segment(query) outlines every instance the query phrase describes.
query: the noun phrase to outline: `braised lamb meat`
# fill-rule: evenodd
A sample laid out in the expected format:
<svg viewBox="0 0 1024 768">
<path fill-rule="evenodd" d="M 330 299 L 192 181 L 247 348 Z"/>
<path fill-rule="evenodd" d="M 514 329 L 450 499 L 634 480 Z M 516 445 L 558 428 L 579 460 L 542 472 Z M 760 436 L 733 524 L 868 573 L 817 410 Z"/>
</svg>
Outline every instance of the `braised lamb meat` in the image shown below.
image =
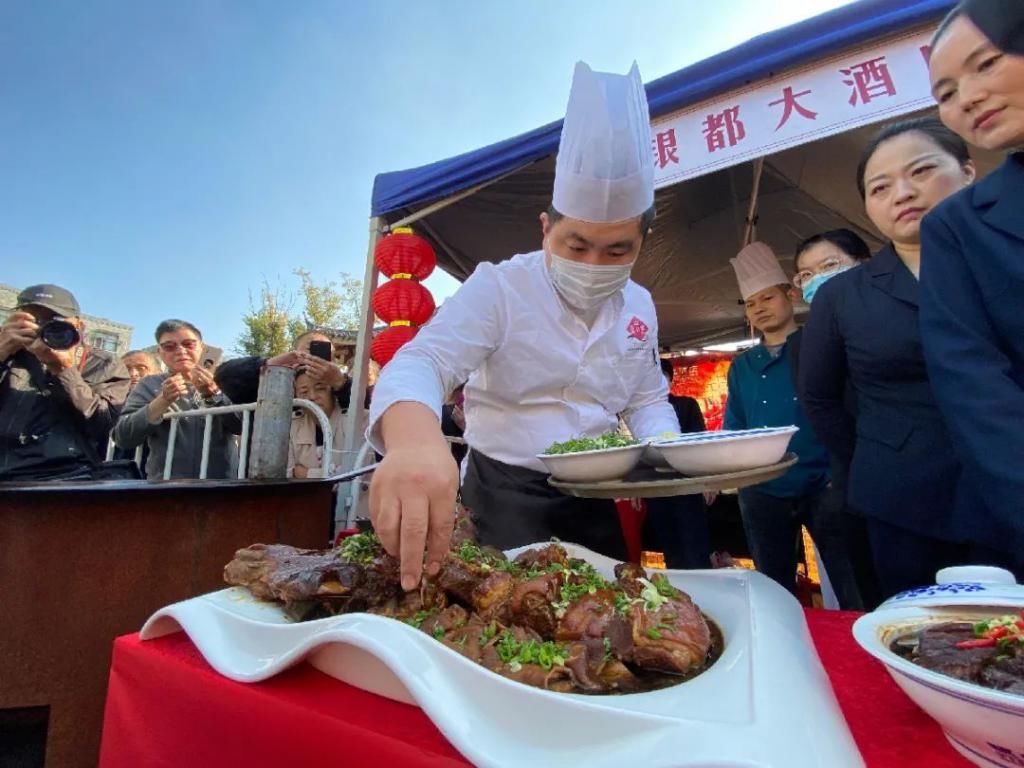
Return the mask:
<svg viewBox="0 0 1024 768">
<path fill-rule="evenodd" d="M 650 611 L 639 605 L 634 605 L 631 609 L 633 650 L 632 659 L 641 668 L 682 674 L 705 663 L 711 643 L 710 631 L 695 605 L 688 599 L 671 599 L 657 609 Z"/>
<path fill-rule="evenodd" d="M 643 567 L 634 563 L 620 563 L 615 566 L 614 571 L 617 583 L 620 587 L 629 597 L 634 598 L 638 597 L 643 588 L 642 579 L 647 578 L 647 573 Z"/>
<path fill-rule="evenodd" d="M 918 636 L 916 662 L 921 666 L 966 681 L 975 680 L 980 674 L 984 663 L 994 657 L 998 652 L 996 647 L 983 647 L 963 649 L 957 648 L 956 644 L 974 639 L 973 625 L 961 623 L 946 623 L 928 628 Z"/>
<path fill-rule="evenodd" d="M 471 605 L 484 620 L 496 619 L 503 621 L 509 621 L 508 609 L 516 584 L 514 576 L 510 573 L 503 571 L 494 571 L 483 577 L 476 585 L 471 594 Z"/>
<path fill-rule="evenodd" d="M 891 645 L 892 650 L 925 668 L 963 681 L 1006 692 L 1024 695 L 1024 611 L 1018 616 L 1009 616 L 977 623 L 949 622 L 932 625 L 912 634 L 898 638 Z"/>
<path fill-rule="evenodd" d="M 232 561 L 225 567 L 224 578 L 229 585 L 247 587 L 256 598 L 280 601 L 299 618 L 315 618 L 343 611 L 350 612 L 387 604 L 401 595 L 398 561 L 379 549 L 361 551 L 350 559 L 345 559 L 345 550 L 305 550 L 283 545 L 256 544 L 237 551 Z"/>
<path fill-rule="evenodd" d="M 700 672 L 713 660 L 708 626 L 696 605 L 659 575 L 649 580 L 644 569 L 626 564 L 616 568 L 616 581 L 607 580 L 588 562 L 569 557 L 563 546 L 553 543 L 523 552 L 512 562 L 501 552 L 473 542 L 470 525 L 460 524 L 438 576 L 424 580 L 419 589 L 405 594 L 400 588 L 398 562 L 386 554 L 372 532 L 348 538 L 338 549 L 326 551 L 301 550 L 281 545 L 254 545 L 238 551 L 224 571 L 227 583 L 249 588 L 256 597 L 279 601 L 299 620 L 362 610 L 406 622 L 471 660 L 509 679 L 556 691 L 588 693 L 626 693 L 662 687 Z"/>
<path fill-rule="evenodd" d="M 577 686 L 582 690 L 589 692 L 632 692 L 639 689 L 641 682 L 613 652 L 609 641 L 595 637 L 586 637 L 582 641 L 569 644 L 569 657 L 566 661 L 566 666 L 570 671 Z"/>
<path fill-rule="evenodd" d="M 585 594 L 567 607 L 558 624 L 555 634 L 556 640 L 565 641 L 582 640 L 586 638 L 602 638 L 606 635 L 609 624 L 615 617 L 616 593 L 610 589 L 604 589 Z"/>
<path fill-rule="evenodd" d="M 420 624 L 420 628 L 425 632 L 439 639 L 454 631 L 466 626 L 469 620 L 469 615 L 465 609 L 456 604 L 447 607 L 439 612 L 429 616 Z"/>
<path fill-rule="evenodd" d="M 256 544 L 237 551 L 234 558 L 225 568 L 225 581 L 229 584 L 247 587 L 255 597 L 289 603 L 340 596 L 349 593 L 361 580 L 361 567 L 342 562 L 334 551 L 303 550 L 285 545 L 270 545 Z"/>
<path fill-rule="evenodd" d="M 510 616 L 513 623 L 529 627 L 544 637 L 554 637 L 557 621 L 555 604 L 558 600 L 563 579 L 561 573 L 543 573 L 532 578 L 528 576 L 519 580 L 515 585 L 509 601 Z"/>
<path fill-rule="evenodd" d="M 987 687 L 1006 692 L 1020 695 L 1024 695 L 1024 647 L 1018 647 L 1010 653 L 998 654 L 991 662 L 982 669 L 978 682 Z"/>
<path fill-rule="evenodd" d="M 541 548 L 526 550 L 518 555 L 514 563 L 526 571 L 534 570 L 539 571 L 549 570 L 552 565 L 564 566 L 568 564 L 568 555 L 565 549 L 558 544 L 553 543 Z"/>
</svg>

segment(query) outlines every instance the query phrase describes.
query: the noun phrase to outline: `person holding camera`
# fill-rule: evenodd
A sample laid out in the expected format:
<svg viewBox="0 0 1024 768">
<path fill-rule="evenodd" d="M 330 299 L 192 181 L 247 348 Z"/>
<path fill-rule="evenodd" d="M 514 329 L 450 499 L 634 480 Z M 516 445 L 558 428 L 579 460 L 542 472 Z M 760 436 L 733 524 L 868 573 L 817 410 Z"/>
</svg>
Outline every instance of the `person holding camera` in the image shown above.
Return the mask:
<svg viewBox="0 0 1024 768">
<path fill-rule="evenodd" d="M 340 409 L 347 412 L 351 395 L 351 379 L 333 361 L 333 345 L 329 336 L 321 331 L 311 330 L 305 332 L 296 338 L 294 349 L 271 358 L 252 356 L 236 358 L 220 364 L 215 373 L 217 383 L 234 403 L 250 403 L 256 401 L 261 373 L 266 366 L 280 366 L 305 370 L 315 382 L 325 382 L 330 388 Z M 367 409 L 372 391 L 368 389 L 364 405 Z"/>
<path fill-rule="evenodd" d="M 160 357 L 168 372 L 144 377 L 131 392 L 113 432 L 114 441 L 120 448 L 133 449 L 146 442 L 150 456 L 146 464 L 147 479 L 162 479 L 169 440 L 170 420 L 164 417 L 171 412 L 230 405 L 231 401 L 220 390 L 211 372 L 201 365 L 204 349 L 201 332 L 192 324 L 181 320 L 171 319 L 160 323 L 155 333 Z M 200 474 L 205 419 L 195 417 L 179 419 L 170 478 L 198 478 Z M 240 432 L 240 419 L 234 414 L 213 416 L 206 478 L 227 478 L 230 461 L 231 434 Z"/>
<path fill-rule="evenodd" d="M 115 355 L 84 345 L 79 303 L 69 291 L 56 285 L 44 284 L 28 287 L 18 295 L 16 308 L 0 328 L 0 481 L 13 481 L 100 479 L 103 475 L 98 447 L 104 444 L 126 398 L 130 387 L 128 371 Z"/>
</svg>

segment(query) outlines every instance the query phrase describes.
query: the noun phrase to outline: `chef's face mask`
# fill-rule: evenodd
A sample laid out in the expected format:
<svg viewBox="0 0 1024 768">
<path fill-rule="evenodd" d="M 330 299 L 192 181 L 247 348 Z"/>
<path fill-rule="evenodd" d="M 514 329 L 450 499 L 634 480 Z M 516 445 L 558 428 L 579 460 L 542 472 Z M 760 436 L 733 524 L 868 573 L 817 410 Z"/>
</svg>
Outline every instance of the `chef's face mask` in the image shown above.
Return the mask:
<svg viewBox="0 0 1024 768">
<path fill-rule="evenodd" d="M 548 250 L 549 272 L 554 286 L 559 294 L 570 306 L 583 311 L 594 309 L 623 288 L 629 279 L 633 263 L 622 265 L 591 265 L 563 258 Z"/>
<path fill-rule="evenodd" d="M 852 265 L 843 265 L 829 272 L 818 274 L 815 275 L 804 283 L 801 289 L 803 298 L 807 304 L 811 304 L 814 296 L 820 287 L 827 281 L 835 276 L 852 268 Z"/>
</svg>

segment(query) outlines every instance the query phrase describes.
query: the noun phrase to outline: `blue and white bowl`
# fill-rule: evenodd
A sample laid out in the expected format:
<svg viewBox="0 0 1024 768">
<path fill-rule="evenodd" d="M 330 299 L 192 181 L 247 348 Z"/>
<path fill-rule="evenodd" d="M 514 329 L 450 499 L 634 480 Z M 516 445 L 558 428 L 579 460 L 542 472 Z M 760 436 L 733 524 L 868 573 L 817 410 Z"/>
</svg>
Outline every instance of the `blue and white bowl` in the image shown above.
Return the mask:
<svg viewBox="0 0 1024 768">
<path fill-rule="evenodd" d="M 1024 696 L 994 690 L 925 669 L 891 651 L 891 643 L 898 638 L 932 625 L 953 621 L 974 622 L 1024 609 L 1024 586 L 1016 584 L 1012 574 L 1000 568 L 973 567 L 943 569 L 937 576 L 937 584 L 908 591 L 890 598 L 877 610 L 858 619 L 853 628 L 854 637 L 864 650 L 883 663 L 899 687 L 919 706 L 939 723 L 952 746 L 969 760 L 978 766 L 1016 768 L 1024 765 Z"/>
<path fill-rule="evenodd" d="M 677 472 L 687 476 L 704 476 L 755 469 L 775 464 L 782 460 L 792 437 L 799 429 L 794 426 L 757 429 L 693 433 L 682 436 L 651 441 L 649 450 L 654 452 Z"/>
</svg>

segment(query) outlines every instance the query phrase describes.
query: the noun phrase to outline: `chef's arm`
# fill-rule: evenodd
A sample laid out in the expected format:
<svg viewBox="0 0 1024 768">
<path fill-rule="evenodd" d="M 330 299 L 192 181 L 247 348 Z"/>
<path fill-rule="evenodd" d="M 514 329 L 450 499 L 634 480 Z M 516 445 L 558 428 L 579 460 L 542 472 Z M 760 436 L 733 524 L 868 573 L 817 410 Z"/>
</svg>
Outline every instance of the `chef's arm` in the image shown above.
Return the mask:
<svg viewBox="0 0 1024 768">
<path fill-rule="evenodd" d="M 440 412 L 445 397 L 483 363 L 499 344 L 505 325 L 504 299 L 493 264 L 481 264 L 454 296 L 447 300 L 433 320 L 385 366 L 374 390 L 367 438 L 377 451 L 385 455 L 372 480 L 369 503 L 371 520 L 384 548 L 392 555 L 400 558 L 402 587 L 408 591 L 419 585 L 426 560 L 426 573 L 436 575 L 450 544 L 459 480 L 458 469 L 441 431 Z"/>
<path fill-rule="evenodd" d="M 668 386 L 656 355 L 653 351 L 639 384 L 622 416 L 634 437 L 641 439 L 658 436 L 664 433 L 680 433 L 680 426 L 675 410 L 668 400 Z M 653 338 L 657 338 L 655 327 Z"/>
<path fill-rule="evenodd" d="M 422 449 L 440 441 L 445 451 L 449 450 L 440 429 L 438 420 L 433 410 L 420 402 L 412 401 L 397 402 L 383 414 L 380 420 L 380 431 L 384 444 L 389 450 Z"/>
<path fill-rule="evenodd" d="M 448 395 L 474 372 L 500 344 L 506 325 L 504 303 L 496 270 L 492 264 L 482 263 L 452 297 L 446 300 L 435 316 L 383 369 L 374 389 L 370 410 L 367 438 L 377 452 L 383 454 L 398 440 L 411 439 L 410 432 L 431 427 L 431 434 L 441 435 L 440 423 L 442 406 Z M 402 428 L 402 414 L 417 413 L 422 409 L 430 413 L 432 421 L 420 416 Z M 390 413 L 388 422 L 399 427 L 385 431 L 382 417 Z M 396 409 L 400 405 L 420 405 L 419 409 L 408 407 Z"/>
</svg>

